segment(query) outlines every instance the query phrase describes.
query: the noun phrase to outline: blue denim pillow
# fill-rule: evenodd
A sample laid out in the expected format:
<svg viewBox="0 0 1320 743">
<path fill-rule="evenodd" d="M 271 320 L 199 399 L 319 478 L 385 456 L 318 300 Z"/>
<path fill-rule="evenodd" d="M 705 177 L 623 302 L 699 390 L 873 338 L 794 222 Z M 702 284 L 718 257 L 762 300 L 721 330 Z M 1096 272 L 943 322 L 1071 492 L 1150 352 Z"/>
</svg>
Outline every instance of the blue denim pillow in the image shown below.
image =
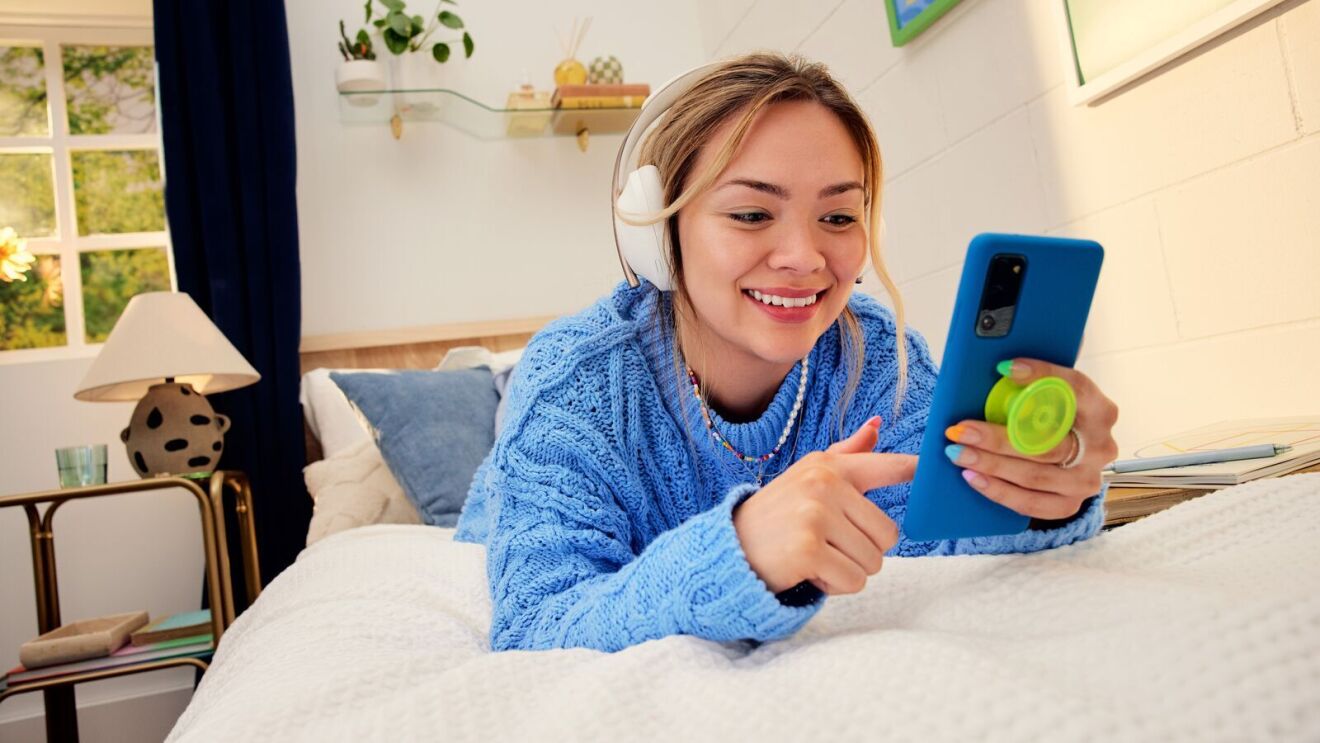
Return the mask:
<svg viewBox="0 0 1320 743">
<path fill-rule="evenodd" d="M 488 367 L 449 371 L 402 371 L 391 373 L 331 373 L 331 378 L 371 424 L 381 455 L 411 502 L 416 506 L 424 523 L 437 526 L 455 526 L 476 470 L 493 445 L 495 412 L 500 398 Z"/>
</svg>

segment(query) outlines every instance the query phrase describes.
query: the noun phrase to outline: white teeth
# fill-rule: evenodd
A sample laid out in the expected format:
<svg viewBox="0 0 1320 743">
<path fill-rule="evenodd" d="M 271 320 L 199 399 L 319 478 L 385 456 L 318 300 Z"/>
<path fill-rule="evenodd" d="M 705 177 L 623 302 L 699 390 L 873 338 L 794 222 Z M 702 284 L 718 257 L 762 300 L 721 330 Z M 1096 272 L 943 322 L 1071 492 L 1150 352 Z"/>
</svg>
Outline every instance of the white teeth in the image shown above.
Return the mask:
<svg viewBox="0 0 1320 743">
<path fill-rule="evenodd" d="M 816 302 L 818 295 L 796 298 L 789 298 L 776 295 L 764 294 L 754 289 L 748 290 L 748 292 L 753 298 L 767 305 L 782 306 L 792 308 L 810 306 Z"/>
</svg>

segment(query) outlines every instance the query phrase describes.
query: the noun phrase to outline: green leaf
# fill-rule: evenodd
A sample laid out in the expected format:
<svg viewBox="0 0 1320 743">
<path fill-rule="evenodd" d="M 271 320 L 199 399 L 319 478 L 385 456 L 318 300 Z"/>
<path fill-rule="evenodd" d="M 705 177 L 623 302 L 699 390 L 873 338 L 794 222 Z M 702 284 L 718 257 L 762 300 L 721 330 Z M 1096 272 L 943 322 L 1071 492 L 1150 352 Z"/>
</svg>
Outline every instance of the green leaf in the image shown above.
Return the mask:
<svg viewBox="0 0 1320 743">
<path fill-rule="evenodd" d="M 411 18 L 411 20 L 414 30 L 414 35 L 423 31 L 425 22 L 421 15 L 416 15 Z"/>
<path fill-rule="evenodd" d="M 439 21 L 445 26 L 452 29 L 462 29 L 464 25 L 462 20 L 455 14 L 446 10 L 439 13 Z"/>
<path fill-rule="evenodd" d="M 391 53 L 398 55 L 402 54 L 406 51 L 408 43 L 408 38 L 397 33 L 391 28 L 387 28 L 383 33 L 383 38 L 387 47 Z"/>
<path fill-rule="evenodd" d="M 446 43 L 438 43 L 433 46 L 432 51 L 433 56 L 437 62 L 443 63 L 447 61 L 450 55 L 450 49 Z"/>
<path fill-rule="evenodd" d="M 382 5 L 386 7 L 389 12 L 400 12 L 403 8 L 405 4 L 403 0 L 381 0 Z"/>
<path fill-rule="evenodd" d="M 372 0 L 366 0 L 364 7 L 364 23 L 370 22 L 372 13 L 373 12 L 372 5 Z"/>
<path fill-rule="evenodd" d="M 356 41 L 360 44 L 368 48 L 371 46 L 370 38 L 365 29 L 360 29 L 356 36 Z"/>
<path fill-rule="evenodd" d="M 351 43 L 346 33 L 345 25 L 342 18 L 339 23 L 339 28 L 341 36 L 342 42 L 346 47 L 351 47 Z"/>
<path fill-rule="evenodd" d="M 379 29 L 385 26 L 386 22 L 384 19 L 378 19 L 372 22 L 374 26 Z"/>
<path fill-rule="evenodd" d="M 390 28 L 400 35 L 406 38 L 410 38 L 412 34 L 412 23 L 411 19 L 400 13 L 392 12 L 386 17 Z"/>
<path fill-rule="evenodd" d="M 474 49 L 474 43 L 469 33 L 465 31 L 463 35 L 463 42 L 465 54 L 465 58 L 469 58 L 472 56 Z"/>
</svg>

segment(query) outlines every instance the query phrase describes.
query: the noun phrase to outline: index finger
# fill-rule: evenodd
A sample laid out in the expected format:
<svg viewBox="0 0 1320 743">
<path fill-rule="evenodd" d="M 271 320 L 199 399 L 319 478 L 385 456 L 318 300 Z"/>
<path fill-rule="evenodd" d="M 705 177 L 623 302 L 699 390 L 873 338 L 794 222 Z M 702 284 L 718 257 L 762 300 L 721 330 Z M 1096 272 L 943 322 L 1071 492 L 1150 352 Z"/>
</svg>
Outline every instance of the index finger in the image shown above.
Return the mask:
<svg viewBox="0 0 1320 743">
<path fill-rule="evenodd" d="M 860 492 L 864 493 L 875 488 L 907 482 L 913 479 L 918 458 L 917 455 L 865 452 L 836 454 L 832 462 L 837 473 Z"/>
</svg>

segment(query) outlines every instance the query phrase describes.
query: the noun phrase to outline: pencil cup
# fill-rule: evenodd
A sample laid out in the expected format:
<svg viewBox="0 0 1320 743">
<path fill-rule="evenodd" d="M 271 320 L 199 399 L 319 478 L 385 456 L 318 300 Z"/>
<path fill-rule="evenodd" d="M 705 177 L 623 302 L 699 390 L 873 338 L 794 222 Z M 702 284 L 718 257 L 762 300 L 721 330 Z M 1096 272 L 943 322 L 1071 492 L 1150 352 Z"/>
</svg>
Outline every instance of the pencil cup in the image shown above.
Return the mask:
<svg viewBox="0 0 1320 743">
<path fill-rule="evenodd" d="M 107 446 L 102 444 L 58 448 L 55 452 L 59 474 L 60 486 L 64 488 L 77 487 L 96 484 L 103 484 L 107 482 Z"/>
</svg>

